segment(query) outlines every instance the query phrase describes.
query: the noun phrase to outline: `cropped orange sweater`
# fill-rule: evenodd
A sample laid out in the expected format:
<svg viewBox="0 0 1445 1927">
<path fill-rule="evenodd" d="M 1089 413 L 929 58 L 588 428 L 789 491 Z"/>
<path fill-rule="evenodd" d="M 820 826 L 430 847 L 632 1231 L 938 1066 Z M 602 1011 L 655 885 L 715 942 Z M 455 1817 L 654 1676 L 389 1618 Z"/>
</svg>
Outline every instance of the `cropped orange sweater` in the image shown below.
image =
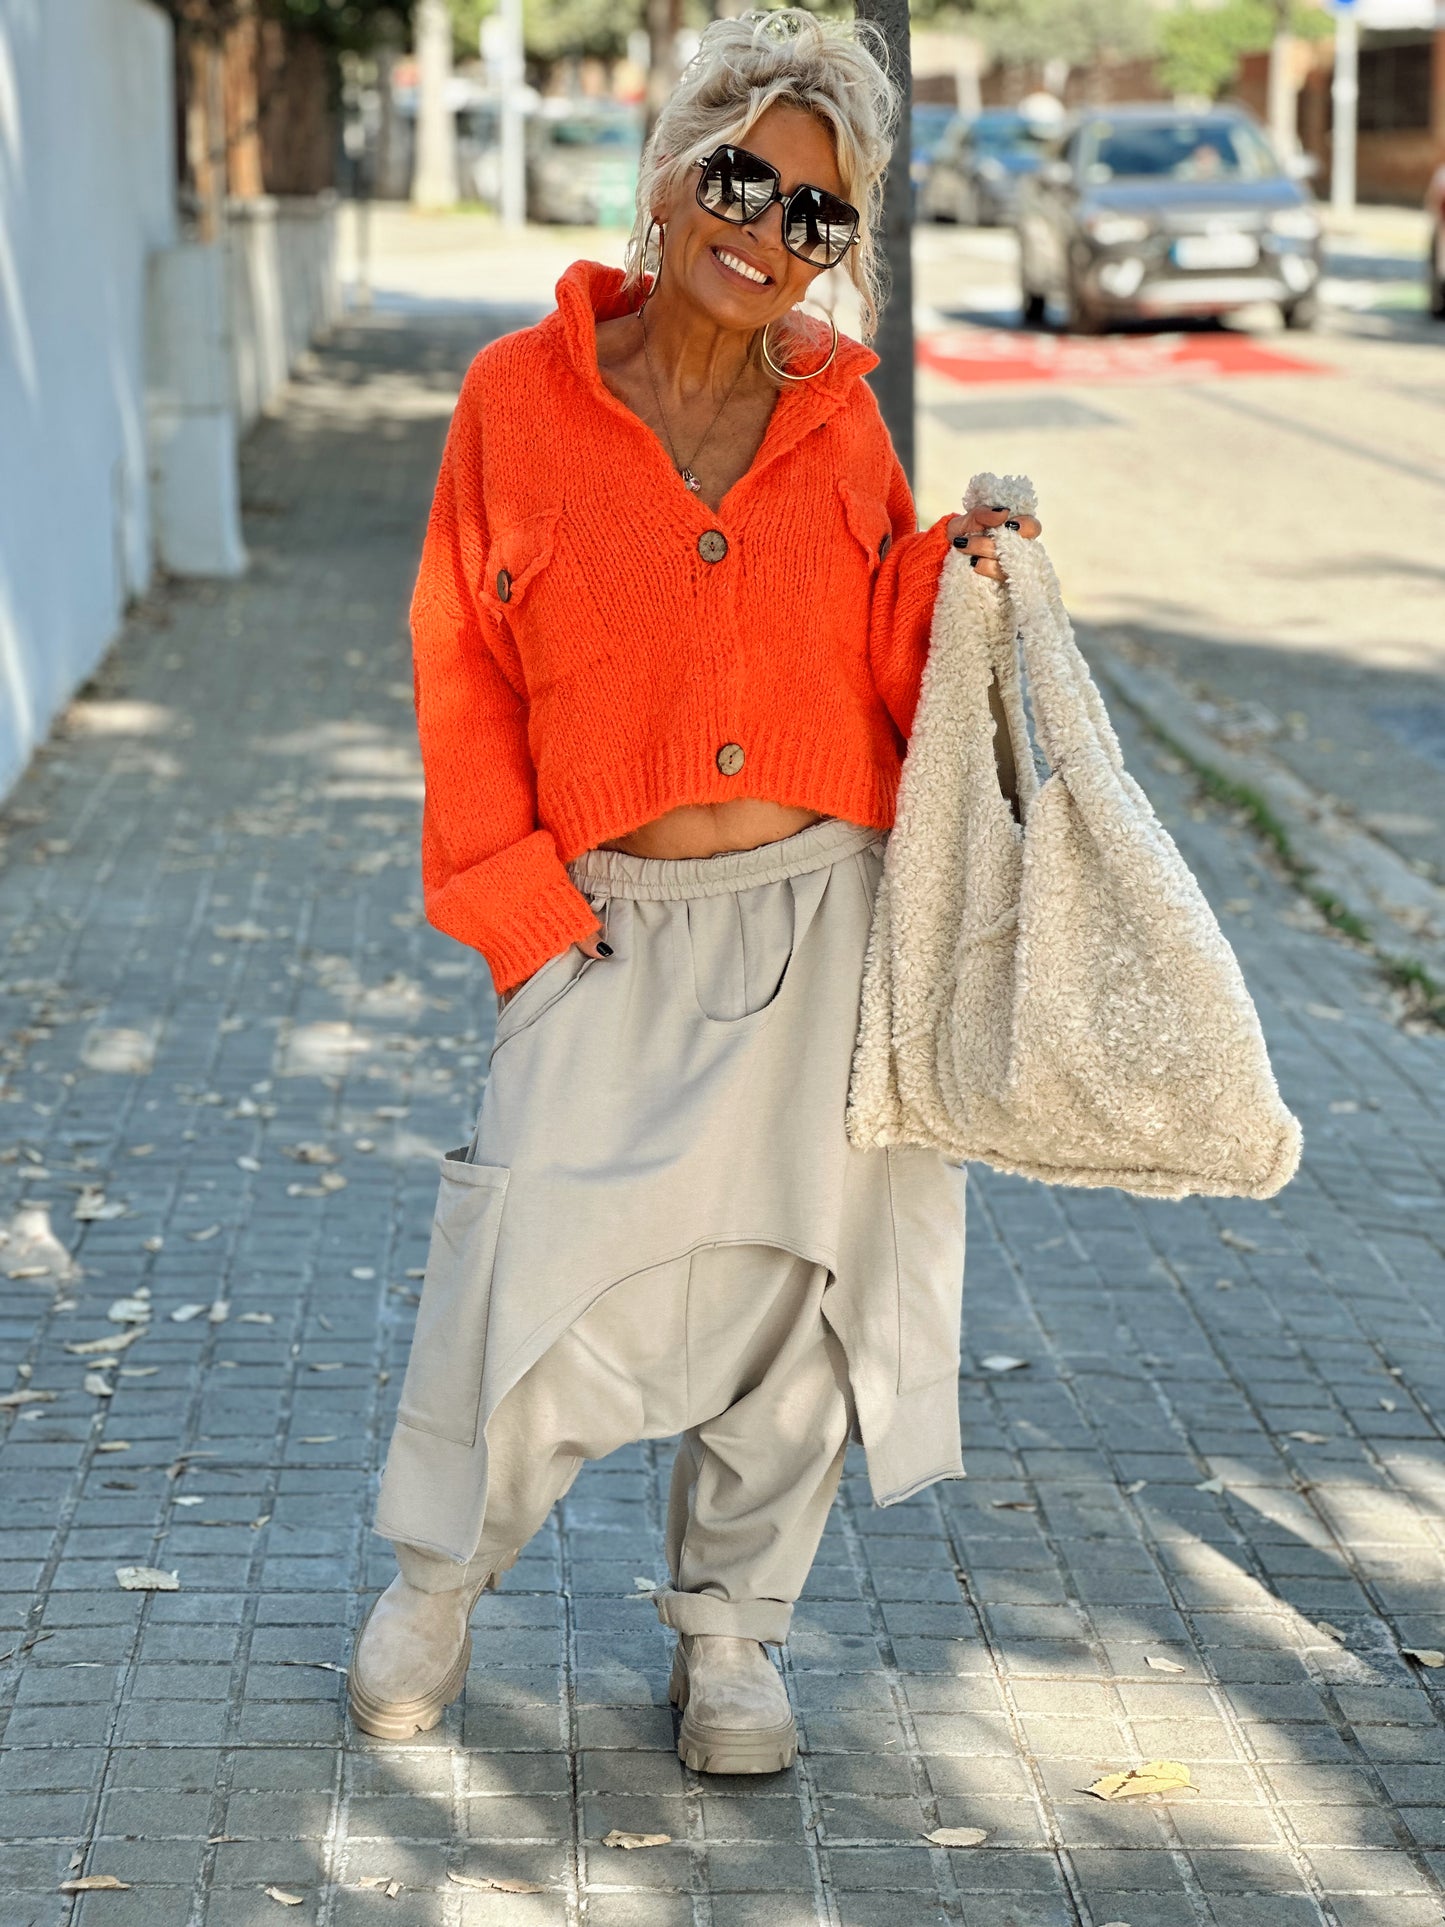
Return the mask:
<svg viewBox="0 0 1445 1927">
<path fill-rule="evenodd" d="M 579 261 L 559 281 L 555 313 L 482 349 L 468 371 L 449 431 L 411 610 L 417 714 L 425 777 L 422 884 L 429 922 L 485 954 L 500 992 L 597 927 L 597 917 L 565 873 L 568 859 L 682 805 L 750 796 L 889 828 L 927 645 L 936 582 L 948 542 L 944 521 L 920 534 L 907 484 L 864 376 L 878 358 L 844 337 L 826 374 L 780 393 L 755 463 L 713 511 L 687 490 L 655 434 L 605 388 L 597 369 L 596 322 L 629 311 L 619 270 Z"/>
</svg>

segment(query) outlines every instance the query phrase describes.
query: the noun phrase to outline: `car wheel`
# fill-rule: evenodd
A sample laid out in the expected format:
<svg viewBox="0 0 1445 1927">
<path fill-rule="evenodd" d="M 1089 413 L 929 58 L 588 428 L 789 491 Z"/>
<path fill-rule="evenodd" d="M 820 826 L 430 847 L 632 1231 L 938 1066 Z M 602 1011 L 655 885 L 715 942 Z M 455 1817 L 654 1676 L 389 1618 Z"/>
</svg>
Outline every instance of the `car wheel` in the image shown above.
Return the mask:
<svg viewBox="0 0 1445 1927">
<path fill-rule="evenodd" d="M 1445 259 L 1445 234 L 1437 238 L 1427 261 L 1430 313 L 1435 319 L 1445 320 L 1445 267 L 1441 267 Z"/>
<path fill-rule="evenodd" d="M 1021 309 L 1022 325 L 1026 327 L 1037 327 L 1043 325 L 1046 318 L 1046 296 L 1025 285 L 1022 292 Z"/>
<path fill-rule="evenodd" d="M 1074 278 L 1070 274 L 1065 301 L 1064 326 L 1066 332 L 1085 336 L 1098 334 L 1102 328 L 1102 317 L 1097 307 L 1083 296 Z"/>
<path fill-rule="evenodd" d="M 1283 317 L 1286 328 L 1292 330 L 1303 330 L 1313 328 L 1319 319 L 1320 306 L 1318 296 L 1313 293 L 1283 305 Z"/>
</svg>

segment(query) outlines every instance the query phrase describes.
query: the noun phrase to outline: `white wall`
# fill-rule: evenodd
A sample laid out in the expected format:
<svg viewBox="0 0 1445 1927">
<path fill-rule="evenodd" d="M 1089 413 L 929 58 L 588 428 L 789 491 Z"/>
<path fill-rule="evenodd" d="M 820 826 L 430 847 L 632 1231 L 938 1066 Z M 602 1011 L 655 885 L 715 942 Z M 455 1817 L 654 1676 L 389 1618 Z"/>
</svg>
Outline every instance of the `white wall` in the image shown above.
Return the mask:
<svg viewBox="0 0 1445 1927">
<path fill-rule="evenodd" d="M 93 671 L 116 631 L 128 597 L 148 583 L 151 552 L 145 408 L 146 255 L 176 238 L 170 23 L 148 0 L 0 0 L 0 792 L 3 796 L 72 689 Z"/>
</svg>

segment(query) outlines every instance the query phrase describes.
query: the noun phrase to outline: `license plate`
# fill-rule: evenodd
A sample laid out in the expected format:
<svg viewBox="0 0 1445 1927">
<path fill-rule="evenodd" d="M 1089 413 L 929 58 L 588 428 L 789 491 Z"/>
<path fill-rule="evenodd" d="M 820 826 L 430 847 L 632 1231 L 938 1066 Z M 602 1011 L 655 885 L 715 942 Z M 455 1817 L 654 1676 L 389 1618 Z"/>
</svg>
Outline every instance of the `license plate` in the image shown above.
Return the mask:
<svg viewBox="0 0 1445 1927">
<path fill-rule="evenodd" d="M 1247 268 L 1257 264 L 1259 256 L 1258 242 L 1253 236 L 1241 234 L 1219 234 L 1181 237 L 1174 242 L 1172 250 L 1173 260 L 1178 267 L 1188 270 L 1201 269 L 1210 270 Z"/>
</svg>

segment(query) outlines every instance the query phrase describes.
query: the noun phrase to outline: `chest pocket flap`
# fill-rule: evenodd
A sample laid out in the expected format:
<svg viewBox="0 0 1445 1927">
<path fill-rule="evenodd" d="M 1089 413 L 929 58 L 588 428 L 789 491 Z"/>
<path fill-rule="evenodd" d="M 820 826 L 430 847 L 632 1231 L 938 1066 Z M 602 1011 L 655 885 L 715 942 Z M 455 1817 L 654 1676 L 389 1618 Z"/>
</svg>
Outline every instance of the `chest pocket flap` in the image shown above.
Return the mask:
<svg viewBox="0 0 1445 1927">
<path fill-rule="evenodd" d="M 560 510 L 551 507 L 510 522 L 495 530 L 488 553 L 483 595 L 504 614 L 524 600 L 530 587 L 552 559 Z"/>
<path fill-rule="evenodd" d="M 840 480 L 837 484 L 849 530 L 867 554 L 870 567 L 876 567 L 887 553 L 892 541 L 891 524 L 885 504 L 879 497 L 862 490 L 846 480 Z"/>
</svg>

